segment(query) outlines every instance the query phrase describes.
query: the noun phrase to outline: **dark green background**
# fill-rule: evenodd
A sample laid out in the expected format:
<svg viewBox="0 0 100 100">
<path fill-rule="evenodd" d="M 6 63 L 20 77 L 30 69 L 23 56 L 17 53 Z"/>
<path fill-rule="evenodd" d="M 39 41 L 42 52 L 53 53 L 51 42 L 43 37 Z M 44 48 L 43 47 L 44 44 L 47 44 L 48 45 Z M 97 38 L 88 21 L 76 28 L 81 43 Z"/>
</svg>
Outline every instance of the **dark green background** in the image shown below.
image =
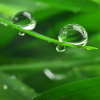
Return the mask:
<svg viewBox="0 0 100 100">
<path fill-rule="evenodd" d="M 66 47 L 66 51 L 62 53 L 56 52 L 56 45 L 40 39 L 31 36 L 27 34 L 22 37 L 18 35 L 19 31 L 9 26 L 5 26 L 2 24 L 0 24 L 0 100 L 31 100 L 35 94 L 33 90 L 40 94 L 50 89 L 63 85 L 62 88 L 55 89 L 50 91 L 43 94 L 44 98 L 40 96 L 37 100 L 99 100 L 100 98 L 99 93 L 100 93 L 99 89 L 100 87 L 98 83 L 100 83 L 100 79 L 95 77 L 100 77 L 100 49 L 99 51 L 100 43 L 100 0 L 0 0 L 0 17 L 11 21 L 12 16 L 19 11 L 27 11 L 31 13 L 35 18 L 37 23 L 36 28 L 32 31 L 35 31 L 41 34 L 51 38 L 58 39 L 59 32 L 65 25 L 70 24 L 78 24 L 82 26 L 87 30 L 88 34 L 88 41 L 87 46 L 93 46 L 98 48 L 98 50 L 93 50 L 89 51 L 81 48 L 76 48 Z M 61 77 L 60 79 L 58 78 L 51 79 L 46 76 L 44 72 L 46 70 L 50 70 L 53 74 L 53 75 Z M 9 79 L 13 74 L 17 78 L 14 80 Z M 4 90 L 3 87 L 5 84 L 8 86 L 8 90 Z M 21 90 L 22 87 L 25 87 L 25 90 Z M 81 81 L 85 79 L 89 80 Z M 78 89 L 79 86 L 82 89 Z M 80 81 L 79 83 L 75 81 Z M 95 78 L 93 79 L 89 79 L 90 78 Z M 72 84 L 67 85 L 68 83 Z M 17 89 L 14 88 L 17 87 Z"/>
</svg>

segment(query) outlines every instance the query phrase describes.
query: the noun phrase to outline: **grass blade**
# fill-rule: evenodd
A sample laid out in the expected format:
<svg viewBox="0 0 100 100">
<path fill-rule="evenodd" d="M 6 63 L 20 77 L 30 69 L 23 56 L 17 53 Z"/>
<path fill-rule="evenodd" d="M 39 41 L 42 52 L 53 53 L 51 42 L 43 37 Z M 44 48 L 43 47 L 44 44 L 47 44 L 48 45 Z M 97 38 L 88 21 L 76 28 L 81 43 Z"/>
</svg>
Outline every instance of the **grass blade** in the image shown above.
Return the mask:
<svg viewBox="0 0 100 100">
<path fill-rule="evenodd" d="M 59 42 L 59 41 L 45 36 L 35 32 L 32 32 L 28 30 L 26 30 L 12 23 L 7 21 L 7 20 L 0 18 L 0 21 L 3 22 L 8 25 L 11 26 L 16 29 L 26 33 L 30 35 L 38 38 L 43 40 L 57 44 L 60 44 L 66 46 L 73 47 L 77 47 L 89 50 L 96 49 L 98 49 L 96 47 L 84 46 L 79 46 L 75 45 L 62 42 Z"/>
</svg>

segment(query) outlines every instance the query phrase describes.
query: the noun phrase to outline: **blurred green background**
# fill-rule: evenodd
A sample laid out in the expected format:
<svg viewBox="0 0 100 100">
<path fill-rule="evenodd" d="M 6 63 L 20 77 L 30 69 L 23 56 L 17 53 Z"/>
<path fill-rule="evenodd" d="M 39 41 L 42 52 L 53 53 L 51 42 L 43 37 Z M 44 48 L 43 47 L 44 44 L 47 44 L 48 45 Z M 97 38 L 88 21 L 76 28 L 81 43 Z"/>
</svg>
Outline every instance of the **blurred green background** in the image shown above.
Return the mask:
<svg viewBox="0 0 100 100">
<path fill-rule="evenodd" d="M 30 100 L 29 96 L 34 93 L 34 89 L 37 93 L 41 93 L 45 91 L 56 87 L 65 84 L 81 80 L 90 78 L 99 77 L 100 75 L 100 49 L 99 51 L 100 43 L 100 0 L 0 0 L 0 17 L 9 20 L 7 21 L 11 21 L 12 16 L 17 12 L 20 11 L 27 11 L 31 13 L 35 18 L 37 23 L 36 28 L 32 31 L 35 31 L 41 34 L 51 38 L 58 39 L 58 35 L 60 30 L 64 26 L 68 24 L 78 24 L 82 26 L 87 30 L 88 34 L 88 41 L 87 45 L 96 47 L 99 49 L 97 50 L 93 50 L 89 51 L 84 49 L 78 48 L 76 48 L 66 47 L 66 51 L 62 53 L 57 52 L 55 48 L 56 48 L 56 45 L 52 43 L 48 43 L 48 42 L 31 36 L 27 34 L 26 35 L 22 37 L 18 35 L 19 31 L 9 26 L 5 26 L 2 24 L 0 24 L 0 100 Z M 10 78 L 16 79 L 13 81 Z M 30 93 L 29 93 L 27 89 L 29 89 Z M 24 86 L 25 88 L 21 87 Z M 22 91 L 25 90 L 24 92 Z M 20 96 L 17 95 L 22 95 Z"/>
</svg>

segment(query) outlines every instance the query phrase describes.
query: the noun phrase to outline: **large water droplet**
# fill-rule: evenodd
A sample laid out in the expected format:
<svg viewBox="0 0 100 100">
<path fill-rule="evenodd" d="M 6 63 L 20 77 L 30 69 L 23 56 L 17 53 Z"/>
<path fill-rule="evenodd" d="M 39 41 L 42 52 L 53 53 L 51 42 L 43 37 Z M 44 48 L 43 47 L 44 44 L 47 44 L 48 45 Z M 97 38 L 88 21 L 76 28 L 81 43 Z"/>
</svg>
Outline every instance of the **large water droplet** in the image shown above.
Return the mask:
<svg viewBox="0 0 100 100">
<path fill-rule="evenodd" d="M 85 46 L 87 42 L 88 38 L 88 36 L 86 30 L 81 26 L 77 24 L 69 24 L 67 25 L 63 28 L 61 30 L 59 34 L 58 38 L 60 42 L 65 42 L 71 44 Z"/>
<path fill-rule="evenodd" d="M 58 44 L 56 48 L 57 51 L 60 52 L 64 52 L 65 50 L 65 46 L 61 45 Z"/>
<path fill-rule="evenodd" d="M 64 42 L 70 44 L 81 46 L 85 46 L 88 40 L 88 36 L 86 30 L 81 26 L 77 24 L 69 24 L 67 25 L 63 28 L 61 30 L 59 34 L 58 38 L 60 42 Z M 58 52 L 62 52 L 65 51 L 65 46 L 59 45 L 57 45 L 56 49 Z"/>
<path fill-rule="evenodd" d="M 21 27 L 26 30 L 30 30 L 34 29 L 36 25 L 36 21 L 35 20 L 30 13 L 29 13 L 25 11 L 19 11 L 21 12 L 17 12 L 12 18 L 12 23 L 15 24 L 19 25 Z M 20 36 L 24 36 L 26 34 L 22 32 L 19 32 L 19 34 Z"/>
<path fill-rule="evenodd" d="M 8 87 L 5 83 L 3 86 L 4 90 L 7 90 L 8 88 Z"/>
</svg>

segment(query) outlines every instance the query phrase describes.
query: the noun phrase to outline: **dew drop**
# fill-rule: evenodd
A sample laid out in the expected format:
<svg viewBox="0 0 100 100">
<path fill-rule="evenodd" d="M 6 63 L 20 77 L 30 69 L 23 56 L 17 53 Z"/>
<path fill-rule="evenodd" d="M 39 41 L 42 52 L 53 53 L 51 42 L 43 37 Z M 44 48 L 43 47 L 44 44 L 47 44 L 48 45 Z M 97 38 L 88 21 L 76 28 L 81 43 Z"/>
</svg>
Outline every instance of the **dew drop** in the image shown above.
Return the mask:
<svg viewBox="0 0 100 100">
<path fill-rule="evenodd" d="M 8 88 L 8 87 L 5 83 L 3 86 L 4 91 L 5 90 L 9 89 Z"/>
<path fill-rule="evenodd" d="M 67 25 L 63 28 L 61 30 L 59 34 L 58 38 L 60 42 L 63 42 L 76 45 L 81 46 L 85 46 L 88 40 L 88 36 L 86 30 L 81 26 L 77 24 L 69 24 Z"/>
<path fill-rule="evenodd" d="M 65 50 L 65 46 L 58 44 L 56 48 L 57 51 L 60 52 L 64 52 Z"/>
<path fill-rule="evenodd" d="M 2 22 L 0 22 L 0 24 L 5 25 L 3 26 L 8 26 L 6 23 Z"/>
<path fill-rule="evenodd" d="M 75 45 L 80 46 L 85 46 L 88 40 L 88 36 L 86 30 L 81 26 L 77 24 L 69 24 L 67 25 L 61 29 L 60 33 L 59 34 L 58 38 L 60 42 L 65 42 L 66 43 Z M 65 46 L 59 45 L 57 45 L 56 49 L 58 52 L 62 52 L 65 51 Z"/>
<path fill-rule="evenodd" d="M 31 30 L 35 28 L 36 24 L 36 22 L 34 18 L 33 18 L 31 14 L 25 11 L 19 11 L 21 12 L 17 12 L 12 18 L 12 23 L 15 24 L 20 25 L 23 29 L 27 30 Z"/>
<path fill-rule="evenodd" d="M 12 23 L 18 25 L 22 28 L 26 30 L 33 30 L 34 29 L 36 25 L 36 21 L 35 21 L 34 17 L 31 17 L 33 16 L 29 13 L 25 11 L 20 11 L 16 13 L 12 18 Z M 19 32 L 20 37 L 21 36 L 24 36 L 26 34 L 22 32 Z"/>
<path fill-rule="evenodd" d="M 23 32 L 19 32 L 19 33 L 20 36 L 24 36 L 26 34 Z"/>
</svg>

